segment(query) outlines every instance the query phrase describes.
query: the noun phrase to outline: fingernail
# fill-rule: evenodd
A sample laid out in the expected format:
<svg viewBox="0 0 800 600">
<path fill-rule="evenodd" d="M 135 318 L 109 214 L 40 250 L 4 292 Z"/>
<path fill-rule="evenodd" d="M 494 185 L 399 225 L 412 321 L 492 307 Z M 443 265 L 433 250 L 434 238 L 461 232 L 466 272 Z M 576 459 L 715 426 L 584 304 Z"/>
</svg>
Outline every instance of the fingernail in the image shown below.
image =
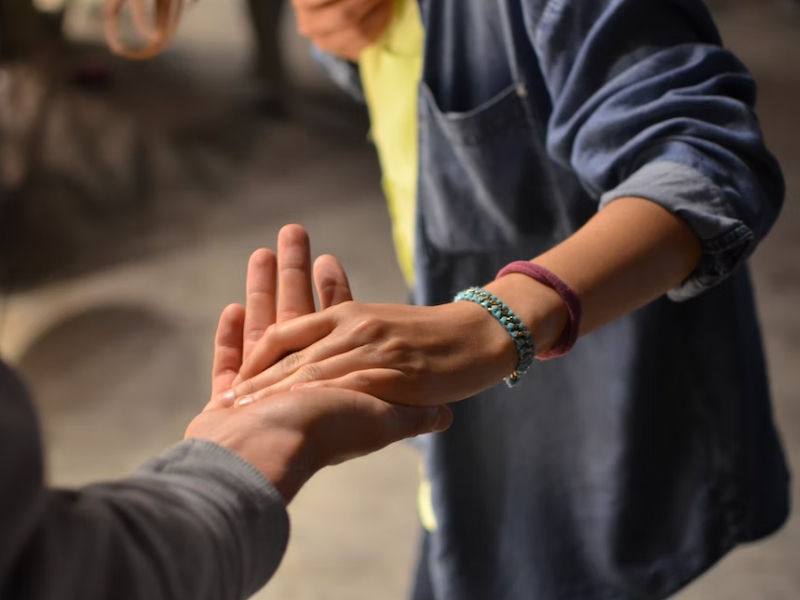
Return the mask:
<svg viewBox="0 0 800 600">
<path fill-rule="evenodd" d="M 223 395 L 222 400 L 225 403 L 232 404 L 236 397 L 236 395 L 233 389 L 231 389 Z"/>
<path fill-rule="evenodd" d="M 298 383 L 300 384 L 295 384 L 291 386 L 290 391 L 294 391 L 303 389 L 313 387 L 313 385 L 308 383 Z"/>
<path fill-rule="evenodd" d="M 249 396 L 243 398 L 239 400 L 238 404 L 240 407 L 246 405 L 250 404 L 254 402 L 254 398 Z"/>
</svg>

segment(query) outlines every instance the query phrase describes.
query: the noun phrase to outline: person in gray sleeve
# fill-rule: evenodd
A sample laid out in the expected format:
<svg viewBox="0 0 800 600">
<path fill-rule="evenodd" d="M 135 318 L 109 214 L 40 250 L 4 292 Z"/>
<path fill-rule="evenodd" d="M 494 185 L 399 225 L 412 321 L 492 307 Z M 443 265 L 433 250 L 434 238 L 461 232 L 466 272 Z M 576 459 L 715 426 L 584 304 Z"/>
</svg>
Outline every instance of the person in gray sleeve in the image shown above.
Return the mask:
<svg viewBox="0 0 800 600">
<path fill-rule="evenodd" d="M 270 324 L 314 311 L 308 238 L 303 228 L 288 225 L 279 236 L 277 258 L 269 249 L 254 252 L 248 268 L 246 309 L 234 304 L 223 310 L 216 338 L 211 401 L 187 428 L 185 439 L 123 480 L 95 484 L 76 490 L 51 489 L 43 481 L 42 448 L 35 410 L 21 381 L 0 361 L 0 598 L 12 600 L 234 600 L 248 597 L 265 584 L 277 569 L 289 539 L 289 521 L 285 506 L 318 469 L 379 449 L 403 438 L 446 428 L 453 418 L 448 409 L 393 406 L 365 394 L 335 390 L 300 390 L 275 397 L 273 402 L 224 408 L 221 399 L 250 349 Z M 322 307 L 351 299 L 348 283 L 340 264 L 331 257 L 322 257 L 315 262 L 313 275 Z M 276 295 L 276 270 L 281 281 Z"/>
</svg>

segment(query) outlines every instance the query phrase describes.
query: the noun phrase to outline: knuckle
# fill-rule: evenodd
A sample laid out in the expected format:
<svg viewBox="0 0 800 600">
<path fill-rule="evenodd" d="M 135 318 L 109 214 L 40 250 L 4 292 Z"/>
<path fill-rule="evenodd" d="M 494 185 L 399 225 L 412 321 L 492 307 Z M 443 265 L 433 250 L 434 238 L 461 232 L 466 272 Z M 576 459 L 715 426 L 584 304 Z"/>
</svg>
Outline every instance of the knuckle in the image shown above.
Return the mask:
<svg viewBox="0 0 800 600">
<path fill-rule="evenodd" d="M 364 344 L 378 339 L 382 337 L 385 331 L 385 326 L 383 321 L 373 315 L 364 315 L 357 320 L 353 327 L 353 332 L 355 339 Z"/>
<path fill-rule="evenodd" d="M 406 359 L 402 364 L 402 370 L 409 379 L 416 380 L 422 379 L 427 372 L 427 364 L 424 358 L 415 355 Z"/>
<path fill-rule="evenodd" d="M 304 315 L 300 311 L 290 308 L 285 308 L 277 311 L 276 317 L 279 322 L 285 322 L 290 321 L 296 318 Z"/>
<path fill-rule="evenodd" d="M 338 305 L 333 309 L 334 315 L 338 322 L 339 322 L 351 319 L 357 316 L 361 310 L 361 304 L 353 300 L 349 300 Z"/>
<path fill-rule="evenodd" d="M 250 342 L 256 342 L 262 339 L 266 332 L 266 330 L 260 329 L 251 329 L 246 332 L 244 337 L 245 341 Z"/>
<path fill-rule="evenodd" d="M 372 383 L 371 378 L 367 374 L 363 373 L 358 373 L 353 376 L 353 383 L 356 390 L 362 391 L 366 391 L 370 389 Z"/>
<path fill-rule="evenodd" d="M 381 350 L 382 354 L 394 365 L 402 365 L 410 361 L 415 353 L 413 348 L 407 340 L 397 337 L 392 337 L 383 342 Z"/>
<path fill-rule="evenodd" d="M 254 380 L 247 380 L 242 383 L 238 391 L 240 396 L 248 396 L 254 394 L 256 390 L 256 386 Z"/>
<path fill-rule="evenodd" d="M 318 381 L 322 379 L 322 371 L 319 365 L 314 364 L 303 365 L 297 372 L 296 377 L 299 383 L 308 383 Z"/>
<path fill-rule="evenodd" d="M 280 371 L 284 377 L 292 374 L 301 366 L 303 355 L 302 357 L 302 352 L 296 352 L 291 354 L 290 354 L 283 358 L 280 363 Z"/>
</svg>

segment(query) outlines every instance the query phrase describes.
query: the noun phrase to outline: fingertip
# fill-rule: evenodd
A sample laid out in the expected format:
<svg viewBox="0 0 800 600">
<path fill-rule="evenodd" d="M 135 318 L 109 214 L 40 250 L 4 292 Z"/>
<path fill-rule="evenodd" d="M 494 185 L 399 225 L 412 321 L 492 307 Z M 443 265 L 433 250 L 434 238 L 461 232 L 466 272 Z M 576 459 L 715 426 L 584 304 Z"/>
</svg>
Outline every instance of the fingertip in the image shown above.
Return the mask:
<svg viewBox="0 0 800 600">
<path fill-rule="evenodd" d="M 322 309 L 351 300 L 352 296 L 348 279 L 343 267 L 338 259 L 331 254 L 319 256 L 314 263 L 313 270 L 314 281 L 319 295 Z"/>
<path fill-rule="evenodd" d="M 282 227 L 278 235 L 279 251 L 281 246 L 285 244 L 293 245 L 298 244 L 309 244 L 309 236 L 305 228 L 298 224 L 288 224 Z"/>
<path fill-rule="evenodd" d="M 314 266 L 315 270 L 324 268 L 329 267 L 334 267 L 341 268 L 341 264 L 339 260 L 334 256 L 330 254 L 323 254 L 318 257 L 315 261 Z"/>
<path fill-rule="evenodd" d="M 249 260 L 249 268 L 269 266 L 275 261 L 276 257 L 275 253 L 270 248 L 259 248 L 252 253 Z"/>
<path fill-rule="evenodd" d="M 337 258 L 329 254 L 319 256 L 314 262 L 313 270 L 315 281 L 322 282 L 350 287 L 343 266 Z"/>
<path fill-rule="evenodd" d="M 441 405 L 436 407 L 437 411 L 433 417 L 434 424 L 431 430 L 433 432 L 442 432 L 448 429 L 453 424 L 454 416 L 450 408 L 446 405 Z"/>
<path fill-rule="evenodd" d="M 225 408 L 233 406 L 234 402 L 236 398 L 235 392 L 231 389 L 223 395 L 220 399 L 220 405 Z"/>
<path fill-rule="evenodd" d="M 240 332 L 243 326 L 245 317 L 245 308 L 238 304 L 230 304 L 224 308 L 220 316 L 217 332 L 217 341 L 221 338 L 236 337 L 235 334 Z"/>
<path fill-rule="evenodd" d="M 223 310 L 223 315 L 230 318 L 243 318 L 245 314 L 245 308 L 241 304 L 233 303 L 226 306 Z"/>
</svg>

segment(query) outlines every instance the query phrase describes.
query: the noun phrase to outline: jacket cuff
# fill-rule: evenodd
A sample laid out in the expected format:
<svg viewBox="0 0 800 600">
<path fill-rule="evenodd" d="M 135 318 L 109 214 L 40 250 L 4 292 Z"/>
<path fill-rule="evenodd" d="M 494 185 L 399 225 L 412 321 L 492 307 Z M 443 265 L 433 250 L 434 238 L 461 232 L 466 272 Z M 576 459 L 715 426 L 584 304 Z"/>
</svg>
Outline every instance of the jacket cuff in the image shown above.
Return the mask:
<svg viewBox="0 0 800 600">
<path fill-rule="evenodd" d="M 687 300 L 716 285 L 729 276 L 754 250 L 756 241 L 752 230 L 726 207 L 721 189 L 710 179 L 692 167 L 670 161 L 657 161 L 646 164 L 617 187 L 601 196 L 600 208 L 621 197 L 637 197 L 653 201 L 684 220 L 702 243 L 703 256 L 696 270 L 679 286 L 667 293 L 674 302 Z"/>
<path fill-rule="evenodd" d="M 192 478 L 194 487 L 200 485 L 206 488 L 205 493 L 213 496 L 218 504 L 223 505 L 240 537 L 239 547 L 244 555 L 240 557 L 243 570 L 243 586 L 248 597 L 258 591 L 275 573 L 287 548 L 290 530 L 290 523 L 284 500 L 272 483 L 253 465 L 240 456 L 219 445 L 206 440 L 188 439 L 175 445 L 159 457 L 143 465 L 135 475 L 144 476 L 155 473 L 177 480 Z"/>
</svg>

